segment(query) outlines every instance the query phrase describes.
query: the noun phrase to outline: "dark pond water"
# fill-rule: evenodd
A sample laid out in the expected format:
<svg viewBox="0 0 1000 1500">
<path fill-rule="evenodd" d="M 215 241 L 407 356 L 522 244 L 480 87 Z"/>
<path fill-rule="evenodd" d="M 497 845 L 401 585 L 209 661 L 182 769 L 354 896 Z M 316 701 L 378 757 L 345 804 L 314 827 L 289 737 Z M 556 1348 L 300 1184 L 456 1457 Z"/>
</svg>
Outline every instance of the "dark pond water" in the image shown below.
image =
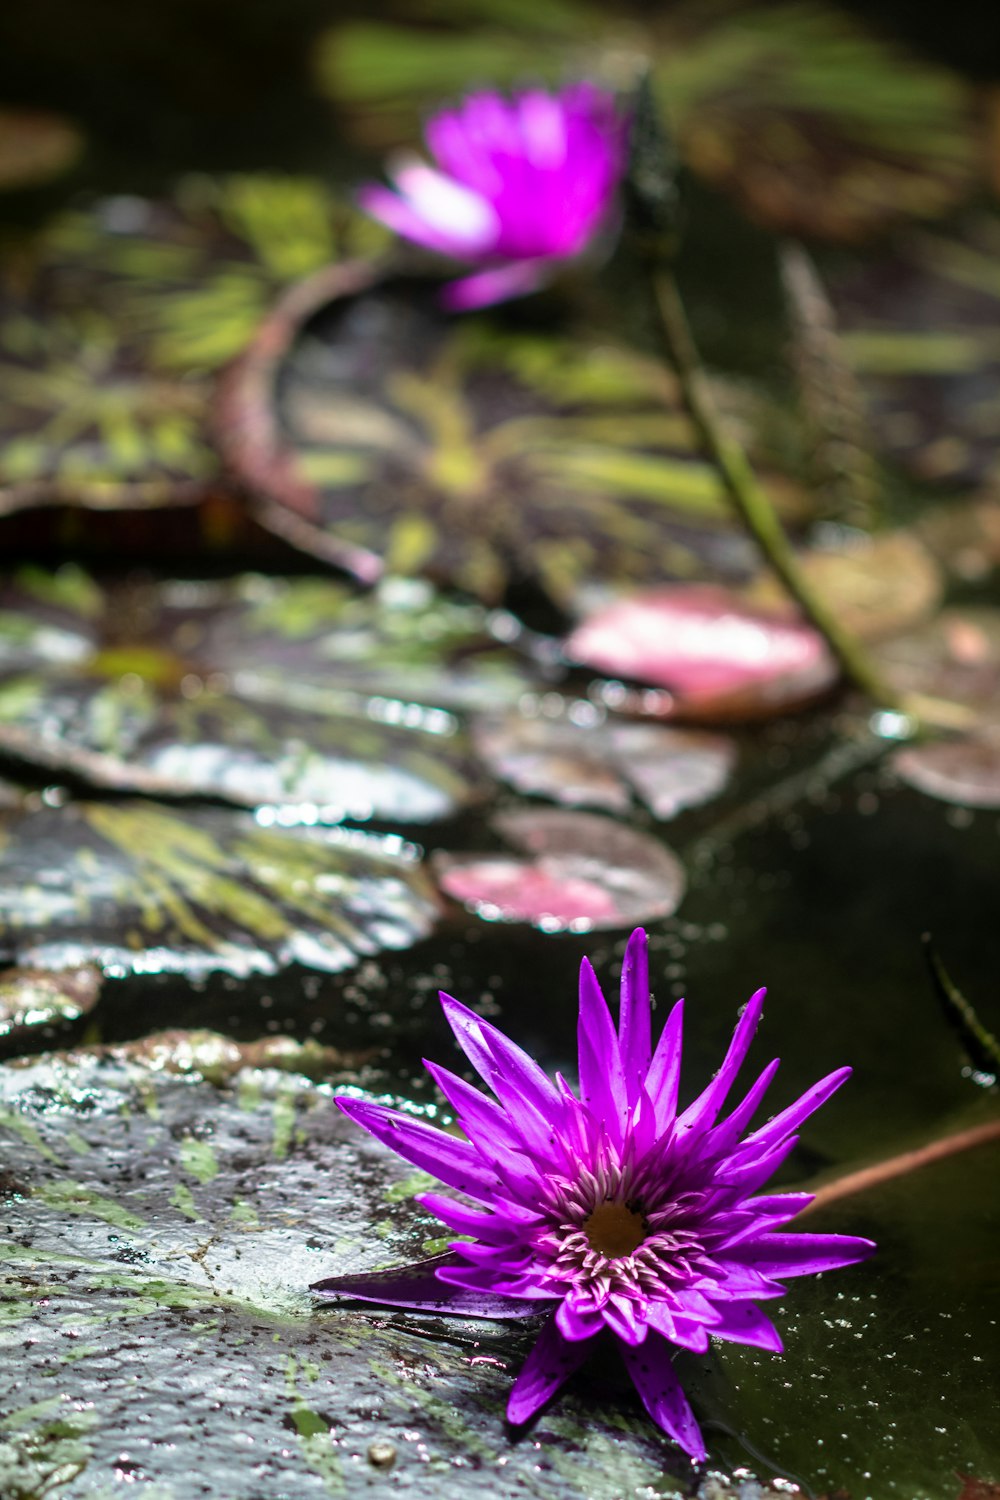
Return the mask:
<svg viewBox="0 0 1000 1500">
<path fill-rule="evenodd" d="M 466 1497 L 485 1482 L 501 1495 L 602 1500 L 837 1495 L 853 1500 L 988 1500 L 1000 1493 L 1000 1145 L 959 1153 L 818 1209 L 814 1227 L 873 1237 L 880 1253 L 865 1265 L 795 1284 L 776 1312 L 787 1348 L 780 1358 L 725 1345 L 679 1364 L 709 1442 L 710 1462 L 696 1473 L 650 1425 L 616 1366 L 599 1356 L 522 1438 L 503 1428 L 504 1393 L 531 1341 L 517 1326 L 312 1308 L 305 1287 L 333 1269 L 366 1269 L 437 1250 L 438 1225 L 412 1201 L 422 1184 L 335 1114 L 330 1097 L 340 1083 L 435 1113 L 422 1057 L 455 1064 L 436 989 L 465 998 L 553 1069 L 575 1073 L 576 967 L 587 953 L 608 987 L 617 982 L 627 932 L 550 933 L 437 907 L 418 855 L 499 848 L 496 813 L 543 805 L 492 781 L 461 737 L 371 714 L 370 704 L 413 699 L 449 721 L 542 691 L 584 692 L 584 674 L 547 682 L 536 655 L 512 654 L 490 608 L 500 602 L 546 633 L 573 612 L 559 591 L 524 575 L 446 626 L 455 652 L 412 646 L 414 612 L 349 627 L 379 638 L 334 662 L 304 656 L 288 609 L 255 597 L 206 627 L 218 673 L 259 674 L 236 729 L 203 719 L 189 737 L 155 715 L 186 694 L 182 635 L 205 597 L 189 591 L 153 607 L 149 581 L 223 580 L 244 570 L 330 582 L 317 557 L 244 520 L 241 499 L 216 509 L 106 513 L 28 506 L 0 518 L 6 624 L 0 630 L 0 689 L 29 668 L 46 691 L 20 707 L 32 737 L 3 739 L 0 842 L 0 959 L 36 963 L 69 942 L 108 968 L 97 1002 L 59 1024 L 16 1026 L 3 1036 L 0 1178 L 9 1254 L 0 1322 L 0 1495 L 101 1497 L 127 1485 L 152 1500 L 207 1494 L 261 1500 L 388 1491 Z M 924 958 L 925 932 L 987 1028 L 997 1031 L 999 812 L 923 797 L 891 769 L 892 744 L 860 699 L 836 698 L 793 717 L 734 728 L 739 770 L 718 798 L 663 822 L 628 793 L 618 820 L 680 856 L 689 886 L 676 913 L 648 921 L 656 1013 L 682 993 L 690 1000 L 683 1087 L 691 1098 L 717 1068 L 740 1006 L 763 983 L 770 998 L 750 1064 L 781 1056 L 774 1110 L 845 1061 L 855 1077 L 805 1131 L 781 1182 L 820 1182 L 996 1118 L 996 1079 L 940 1003 Z M 481 82 L 505 38 L 538 36 L 540 73 L 581 67 L 561 6 L 401 5 L 376 16 L 314 0 L 269 4 L 48 4 L 0 14 L 0 104 L 57 108 L 79 121 L 88 143 L 70 175 L 0 196 L 2 221 L 16 235 L 107 194 L 134 214 L 43 259 L 41 323 L 55 329 L 68 310 L 57 269 L 71 260 L 70 290 L 131 340 L 176 340 L 160 370 L 198 390 L 241 347 L 282 288 L 343 249 L 300 227 L 303 263 L 226 302 L 211 259 L 132 270 L 114 260 L 124 237 L 187 254 L 186 230 L 136 203 L 168 197 L 183 174 L 312 174 L 344 197 L 436 92 L 436 63 L 409 79 L 407 50 L 470 36 L 469 80 Z M 794 405 L 772 223 L 761 208 L 687 173 L 681 275 L 710 363 L 762 391 L 780 416 Z M 356 776 L 373 814 L 346 819 L 390 845 L 330 844 L 322 828 L 271 843 L 253 776 L 299 774 L 288 744 L 317 754 L 316 706 L 288 696 L 290 680 L 340 694 L 321 744 L 332 786 Z M 957 605 L 998 606 L 997 547 L 976 534 L 971 568 L 945 557 L 940 588 Z M 879 525 L 915 528 L 943 502 L 888 458 Z M 114 589 L 111 609 L 72 574 L 72 594 L 12 595 L 9 574 L 26 564 L 51 569 L 81 561 Z M 325 55 L 355 57 L 358 26 L 396 23 L 377 53 L 386 82 L 352 91 Z M 747 553 L 698 518 L 689 526 L 697 578 L 721 552 L 741 580 Z M 908 13 L 916 41 L 938 57 L 987 69 L 981 50 Z M 142 782 L 160 737 L 185 749 L 174 781 Z M 74 633 L 97 618 L 84 687 L 66 685 Z M 863 249 L 817 251 L 829 273 L 884 252 L 884 224 Z M 509 335 L 550 338 L 549 314 L 513 309 L 500 324 Z M 628 299 L 618 321 L 649 342 L 618 261 L 606 281 Z M 656 7 L 626 19 L 627 44 L 670 28 Z M 171 478 L 212 449 L 213 434 L 186 432 Z M 252 236 L 227 203 L 226 252 L 239 267 Z M 181 1039 L 150 1052 L 148 1035 L 206 1030 L 245 1048 Z M 208 779 L 188 755 L 192 741 L 225 750 Z M 321 601 L 340 630 L 356 586 L 341 578 L 345 599 Z M 12 379 L 8 347 L 0 398 L 19 411 L 23 388 Z M 114 475 L 134 483 L 150 471 L 150 447 Z M 581 8 L 576 28 L 590 46 L 606 20 Z M 192 341 L 192 328 L 231 340 L 217 357 Z M 988 436 L 990 503 L 1000 466 L 995 420 Z M 121 803 L 148 790 L 157 824 Z M 324 938 L 324 905 L 335 885 L 336 937 Z M 323 355 L 306 342 L 295 354 L 307 377 Z M 273 607 L 277 626 L 249 627 L 250 610 Z M 106 313 L 102 275 L 128 293 Z M 996 395 L 995 351 L 975 372 Z M 375 768 L 390 767 L 385 804 L 372 791 Z M 224 757 L 252 766 L 235 792 Z M 441 92 L 455 91 L 461 57 L 441 72 Z M 609 316 L 583 293 L 587 328 Z M 181 295 L 212 294 L 185 321 Z M 840 516 L 807 516 L 843 539 Z M 16 246 L 4 297 L 19 296 Z M 965 195 L 992 214 L 985 182 Z M 320 595 L 298 596 L 310 624 Z M 308 1050 L 260 1050 L 281 1037 Z M 19 717 L 1 695 L 0 726 Z"/>
</svg>

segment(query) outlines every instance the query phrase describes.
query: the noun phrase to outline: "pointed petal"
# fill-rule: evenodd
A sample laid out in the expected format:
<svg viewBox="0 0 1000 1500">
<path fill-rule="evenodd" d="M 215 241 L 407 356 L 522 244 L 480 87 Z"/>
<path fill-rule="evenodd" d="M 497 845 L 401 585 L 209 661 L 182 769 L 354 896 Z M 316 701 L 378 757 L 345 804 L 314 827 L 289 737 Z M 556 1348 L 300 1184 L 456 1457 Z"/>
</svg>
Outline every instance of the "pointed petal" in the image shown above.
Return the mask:
<svg viewBox="0 0 1000 1500">
<path fill-rule="evenodd" d="M 621 979 L 619 1029 L 620 1050 L 630 1105 L 635 1103 L 651 1062 L 651 1012 L 648 967 L 648 943 L 645 931 L 639 927 L 631 934 L 623 962 Z"/>
<path fill-rule="evenodd" d="M 835 1269 L 867 1259 L 877 1248 L 873 1242 L 860 1237 L 832 1234 L 784 1233 L 766 1233 L 759 1240 L 735 1247 L 726 1254 L 734 1260 L 755 1267 L 767 1277 L 790 1277 Z"/>
<path fill-rule="evenodd" d="M 468 1196 L 491 1202 L 503 1189 L 495 1173 L 488 1168 L 472 1145 L 390 1109 L 358 1099 L 338 1095 L 335 1101 L 344 1113 L 408 1161 Z"/>
<path fill-rule="evenodd" d="M 507 1418 L 513 1424 L 518 1425 L 528 1420 L 548 1401 L 582 1362 L 587 1353 L 585 1343 L 566 1341 L 559 1332 L 554 1317 L 546 1323 L 519 1374 L 510 1395 L 507 1408 Z"/>
<path fill-rule="evenodd" d="M 706 1146 L 714 1154 L 723 1155 L 728 1154 L 739 1140 L 756 1111 L 779 1066 L 779 1060 L 775 1059 L 765 1068 L 737 1107 L 719 1124 L 711 1131 L 706 1141 Z"/>
<path fill-rule="evenodd" d="M 617 1145 L 621 1144 L 627 1111 L 627 1097 L 618 1038 L 606 1002 L 591 964 L 585 957 L 581 962 L 578 1034 L 580 1087 L 582 1099 L 597 1119 L 605 1123 L 609 1136 Z"/>
<path fill-rule="evenodd" d="M 661 1302 L 651 1304 L 648 1310 L 647 1319 L 650 1329 L 670 1342 L 697 1354 L 707 1352 L 709 1345 L 709 1333 L 702 1322 L 676 1314 Z"/>
<path fill-rule="evenodd" d="M 458 1316 L 498 1319 L 518 1319 L 533 1315 L 538 1311 L 531 1303 L 447 1285 L 437 1277 L 437 1271 L 454 1262 L 449 1253 L 409 1265 L 382 1271 L 335 1276 L 313 1283 L 310 1290 L 334 1302 L 357 1301 Z"/>
<path fill-rule="evenodd" d="M 415 1201 L 457 1233 L 471 1235 L 495 1244 L 503 1243 L 519 1238 L 532 1225 L 540 1222 L 540 1216 L 520 1206 L 505 1202 L 500 1213 L 484 1213 L 470 1208 L 454 1199 L 436 1193 L 426 1193 L 416 1196 Z"/>
<path fill-rule="evenodd" d="M 776 1144 L 799 1127 L 801 1123 L 820 1107 L 851 1076 L 851 1067 L 843 1067 L 831 1073 L 814 1085 L 795 1102 L 768 1122 L 747 1139 L 746 1144 L 765 1149 Z"/>
<path fill-rule="evenodd" d="M 732 1302 L 719 1309 L 723 1319 L 709 1330 L 712 1336 L 765 1349 L 775 1353 L 783 1353 L 783 1344 L 780 1335 L 769 1318 L 751 1302 Z"/>
<path fill-rule="evenodd" d="M 626 1366 L 641 1399 L 653 1421 L 678 1443 L 694 1462 L 701 1462 L 707 1455 L 700 1430 L 674 1371 L 668 1345 L 653 1337 L 638 1349 L 620 1346 Z"/>
<path fill-rule="evenodd" d="M 591 1308 L 582 1310 L 574 1306 L 570 1299 L 564 1299 L 557 1308 L 555 1316 L 558 1328 L 563 1337 L 573 1343 L 589 1339 L 601 1332 L 604 1326 L 604 1321 L 601 1311 Z"/>
<path fill-rule="evenodd" d="M 648 1330 L 647 1323 L 638 1318 L 635 1303 L 629 1298 L 611 1294 L 602 1309 L 602 1316 L 606 1325 L 615 1336 L 626 1345 L 637 1346 L 645 1340 Z"/>
<path fill-rule="evenodd" d="M 496 1028 L 456 1000 L 442 993 L 440 997 L 445 1014 L 458 1042 L 475 1069 L 489 1086 L 498 1093 L 498 1079 L 507 1086 L 510 1094 L 520 1098 L 544 1118 L 559 1119 L 561 1110 L 561 1100 L 558 1089 L 531 1057 Z"/>
<path fill-rule="evenodd" d="M 465 311 L 494 304 L 531 293 L 541 288 L 550 275 L 551 262 L 537 258 L 507 262 L 449 283 L 442 289 L 441 302 L 448 310 Z"/>
<path fill-rule="evenodd" d="M 705 1130 L 713 1124 L 745 1058 L 760 1019 L 766 991 L 759 988 L 748 1002 L 737 1024 L 724 1062 L 711 1083 L 678 1119 L 678 1130 L 684 1132 Z"/>
<path fill-rule="evenodd" d="M 658 1126 L 661 1134 L 675 1119 L 680 1075 L 684 1002 L 681 998 L 672 1008 L 659 1039 L 645 1081 L 645 1088 L 655 1107 Z"/>
<path fill-rule="evenodd" d="M 523 1147 L 502 1109 L 480 1092 L 448 1070 L 424 1058 L 423 1064 L 456 1112 L 463 1131 L 475 1146 L 479 1144 L 478 1137 L 482 1136 L 486 1142 L 505 1151 L 514 1152 Z"/>
</svg>

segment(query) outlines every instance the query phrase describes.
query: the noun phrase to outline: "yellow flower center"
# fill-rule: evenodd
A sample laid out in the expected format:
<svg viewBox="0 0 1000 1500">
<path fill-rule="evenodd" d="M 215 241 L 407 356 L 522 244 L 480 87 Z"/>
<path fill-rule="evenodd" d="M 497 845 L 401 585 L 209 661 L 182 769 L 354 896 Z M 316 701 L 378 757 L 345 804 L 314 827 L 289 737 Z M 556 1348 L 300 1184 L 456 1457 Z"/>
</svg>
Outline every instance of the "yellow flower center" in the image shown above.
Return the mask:
<svg viewBox="0 0 1000 1500">
<path fill-rule="evenodd" d="M 615 1258 L 629 1255 L 636 1250 L 646 1237 L 647 1227 L 642 1214 L 621 1202 L 606 1201 L 597 1205 L 583 1224 L 583 1231 L 592 1249 L 609 1258 Z"/>
</svg>

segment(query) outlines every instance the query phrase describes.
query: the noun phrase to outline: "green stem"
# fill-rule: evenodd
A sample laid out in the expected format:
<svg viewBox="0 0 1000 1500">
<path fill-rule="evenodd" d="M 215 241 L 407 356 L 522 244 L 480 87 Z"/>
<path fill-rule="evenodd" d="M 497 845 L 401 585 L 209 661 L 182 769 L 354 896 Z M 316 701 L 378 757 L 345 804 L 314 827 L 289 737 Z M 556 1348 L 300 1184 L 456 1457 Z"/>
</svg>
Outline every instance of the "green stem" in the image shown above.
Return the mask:
<svg viewBox="0 0 1000 1500">
<path fill-rule="evenodd" d="M 759 484 L 743 451 L 724 431 L 698 355 L 676 281 L 668 271 L 652 269 L 652 286 L 664 351 L 678 379 L 682 399 L 701 442 L 718 469 L 731 504 L 791 597 L 825 640 L 849 680 L 879 706 L 905 711 L 902 701 L 877 670 L 859 641 L 841 625 L 835 614 L 804 575 L 766 493 Z"/>
</svg>

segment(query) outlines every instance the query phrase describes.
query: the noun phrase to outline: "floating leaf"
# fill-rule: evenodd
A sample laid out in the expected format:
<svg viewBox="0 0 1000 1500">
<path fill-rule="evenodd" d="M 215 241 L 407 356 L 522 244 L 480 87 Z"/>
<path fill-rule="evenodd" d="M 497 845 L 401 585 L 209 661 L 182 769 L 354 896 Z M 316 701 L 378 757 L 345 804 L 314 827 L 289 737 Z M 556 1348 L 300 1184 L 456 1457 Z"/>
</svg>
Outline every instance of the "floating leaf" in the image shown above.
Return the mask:
<svg viewBox="0 0 1000 1500">
<path fill-rule="evenodd" d="M 33 243 L 19 247 L 0 271 L 0 383 L 4 414 L 0 429 L 0 511 L 41 502 L 74 500 L 90 506 L 156 504 L 195 498 L 223 479 L 208 430 L 209 378 L 244 345 L 277 290 L 346 253 L 355 244 L 372 247 L 381 234 L 312 179 L 274 175 L 182 178 L 170 200 L 112 197 L 58 217 Z"/>
<path fill-rule="evenodd" d="M 1000 219 L 996 214 L 968 220 L 957 234 L 923 233 L 909 235 L 887 254 L 867 262 L 834 282 L 832 292 L 843 332 L 842 346 L 862 385 L 870 407 L 872 427 L 882 447 L 919 479 L 945 483 L 974 483 L 997 472 L 1000 443 L 996 415 L 1000 394 Z"/>
<path fill-rule="evenodd" d="M 1000 729 L 1000 610 L 985 607 L 949 609 L 918 629 L 883 642 L 874 649 L 879 666 L 899 693 L 928 701 L 929 715 L 937 724 L 963 730 L 977 725 Z"/>
<path fill-rule="evenodd" d="M 395 1456 L 399 1478 L 424 1488 L 429 1469 L 434 1500 L 467 1500 L 472 1462 L 504 1492 L 523 1491 L 544 1500 L 611 1500 L 657 1486 L 686 1484 L 688 1463 L 662 1440 L 638 1404 L 611 1386 L 598 1360 L 538 1428 L 553 1467 L 540 1472 L 534 1444 L 511 1444 L 503 1415 L 511 1378 L 536 1334 L 517 1325 L 318 1308 L 307 1287 L 320 1277 L 420 1259 L 423 1240 L 441 1227 L 411 1199 L 416 1187 L 399 1160 L 352 1125 L 332 1104 L 332 1089 L 267 1068 L 245 1067 L 223 1088 L 165 1067 L 141 1045 L 113 1052 L 59 1054 L 0 1069 L 0 1148 L 17 1166 L 0 1177 L 5 1230 L 0 1376 L 0 1491 L 7 1497 L 116 1492 L 133 1477 L 152 1494 L 181 1497 L 192 1490 L 192 1450 L 185 1435 L 197 1431 L 197 1484 L 228 1500 L 257 1500 L 264 1495 L 329 1500 L 392 1484 L 378 1469 Z"/>
<path fill-rule="evenodd" d="M 603 607 L 582 622 L 564 644 L 568 658 L 599 671 L 666 688 L 673 700 L 660 711 L 679 717 L 702 719 L 763 717 L 791 710 L 826 693 L 837 680 L 836 668 L 820 636 L 809 626 L 753 606 L 728 591 L 709 585 L 678 585 L 637 593 Z"/>
<path fill-rule="evenodd" d="M 782 231 L 849 241 L 867 237 L 902 218 L 939 216 L 971 190 L 983 168 L 971 89 L 949 69 L 913 54 L 849 14 L 817 0 L 779 4 L 691 3 L 653 12 L 648 27 L 622 19 L 621 12 L 553 5 L 511 7 L 503 0 L 472 5 L 398 6 L 377 20 L 343 20 L 322 36 L 315 56 L 320 81 L 355 134 L 371 147 L 413 145 L 423 112 L 444 97 L 466 91 L 471 81 L 507 86 L 542 77 L 557 83 L 568 75 L 631 78 L 635 59 L 649 58 L 682 155 L 690 167 L 733 193 L 753 218 Z"/>
<path fill-rule="evenodd" d="M 934 612 L 940 603 L 944 585 L 940 569 L 925 545 L 909 532 L 897 531 L 868 536 L 852 532 L 844 550 L 814 550 L 799 554 L 800 569 L 819 595 L 835 610 L 838 620 L 847 630 L 865 640 L 874 640 L 909 629 Z M 765 608 L 777 610 L 794 620 L 797 608 L 777 580 L 767 574 L 746 591 L 749 599 Z"/>
<path fill-rule="evenodd" d="M 416 863 L 416 851 L 400 839 L 338 829 L 261 827 L 250 815 L 222 810 L 174 813 L 144 802 L 81 803 L 4 816 L 0 829 L 5 857 L 0 875 L 0 951 L 24 967 L 62 970 L 94 961 L 110 973 L 176 972 L 195 977 L 218 969 L 239 975 L 275 972 L 293 962 L 332 973 L 385 948 L 405 948 L 429 931 L 437 914 L 433 896 Z"/>
<path fill-rule="evenodd" d="M 64 117 L 43 111 L 2 107 L 0 111 L 0 189 L 21 187 L 47 181 L 61 174 L 76 162 L 83 148 L 83 139 L 77 127 Z"/>
<path fill-rule="evenodd" d="M 98 998 L 103 977 L 96 967 L 85 967 L 56 974 L 44 971 L 20 968 L 0 970 L 0 1039 L 4 1040 L 34 1030 L 77 1019 L 91 1010 Z"/>
<path fill-rule="evenodd" d="M 892 756 L 890 765 L 903 782 L 934 798 L 966 807 L 1000 809 L 1000 733 L 994 732 L 925 742 L 901 748 Z"/>
<path fill-rule="evenodd" d="M 473 741 L 489 767 L 520 792 L 541 794 L 572 807 L 593 806 L 612 812 L 626 811 L 630 803 L 629 786 L 659 818 L 667 821 L 685 808 L 703 804 L 721 792 L 732 774 L 736 747 L 729 738 L 704 732 L 609 720 L 590 702 L 562 703 L 559 715 L 552 715 L 549 699 L 543 699 L 541 712 L 532 713 L 526 708 L 503 715 L 482 716 L 473 723 Z"/>
<path fill-rule="evenodd" d="M 323 276 L 280 303 L 224 388 L 219 430 L 230 466 L 263 501 L 262 519 L 302 546 L 369 579 L 384 569 L 401 573 L 429 572 L 487 599 L 498 597 L 510 578 L 535 578 L 561 603 L 572 601 L 581 583 L 597 577 L 632 582 L 718 569 L 745 573 L 752 557 L 745 539 L 735 531 L 716 470 L 702 458 L 670 377 L 656 363 L 608 342 L 506 332 L 496 318 L 450 319 L 438 308 L 434 284 L 394 279 L 363 289 L 372 274 L 356 268 Z M 788 479 L 774 479 L 772 491 L 784 510 L 801 514 L 801 495 Z"/>
<path fill-rule="evenodd" d="M 103 589 L 80 569 L 65 567 L 54 574 L 26 568 L 0 594 L 0 747 L 37 765 L 73 772 L 98 785 L 168 794 L 201 793 L 248 805 L 307 805 L 320 821 L 377 817 L 391 821 L 424 821 L 448 814 L 481 790 L 453 716 L 438 704 L 493 704 L 519 694 L 527 682 L 511 653 L 489 634 L 481 607 L 438 601 L 424 585 L 388 582 L 377 595 L 357 596 L 344 586 L 325 579 L 269 580 L 252 575 L 217 584 L 120 582 Z"/>
<path fill-rule="evenodd" d="M 659 841 L 597 814 L 536 810 L 499 815 L 492 821 L 500 836 L 528 856 L 437 853 L 433 863 L 442 890 L 488 921 L 529 922 L 547 932 L 617 928 L 671 914 L 679 905 L 685 889 L 685 872 L 674 854 Z"/>
</svg>

